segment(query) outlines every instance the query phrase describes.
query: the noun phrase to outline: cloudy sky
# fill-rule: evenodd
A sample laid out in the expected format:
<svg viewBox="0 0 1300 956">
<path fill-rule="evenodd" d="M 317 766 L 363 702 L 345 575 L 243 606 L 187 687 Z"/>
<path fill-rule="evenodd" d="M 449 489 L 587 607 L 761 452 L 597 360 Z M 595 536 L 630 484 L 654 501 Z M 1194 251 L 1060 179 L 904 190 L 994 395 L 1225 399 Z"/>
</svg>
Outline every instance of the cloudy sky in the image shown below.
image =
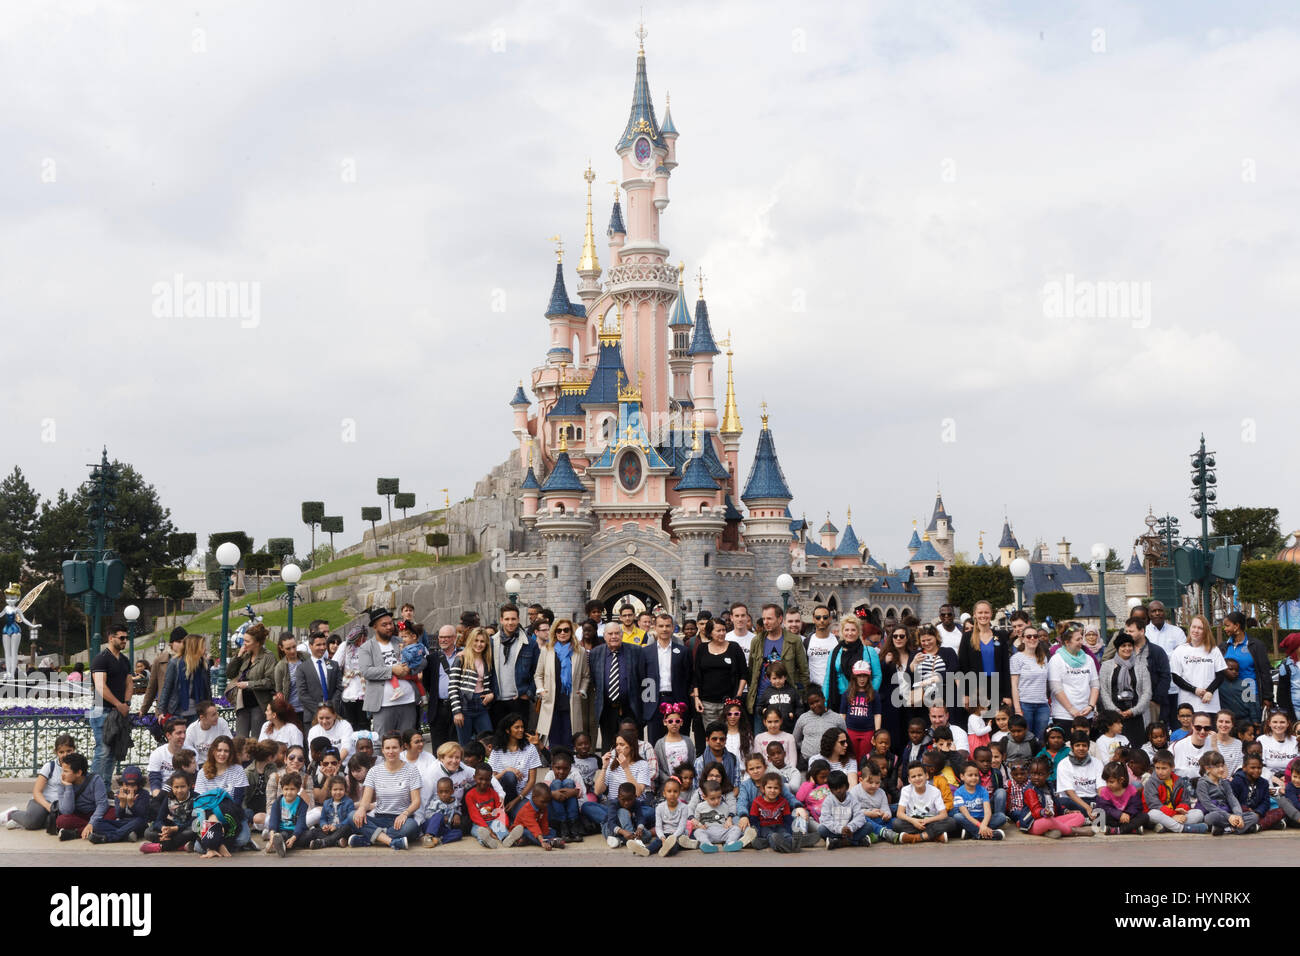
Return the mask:
<svg viewBox="0 0 1300 956">
<path fill-rule="evenodd" d="M 860 537 L 885 561 L 901 560 L 914 517 L 926 520 L 939 484 L 966 551 L 982 528 L 992 551 L 1006 505 L 1020 540 L 1108 541 L 1126 555 L 1148 506 L 1187 516 L 1187 458 L 1202 430 L 1218 453 L 1222 503 L 1281 506 L 1284 533 L 1300 526 L 1294 495 L 1296 346 L 1300 29 L 1289 5 L 951 4 L 791 5 L 749 1 L 647 6 L 647 69 L 660 116 L 666 91 L 681 135 L 661 235 L 691 273 L 703 266 L 714 331 L 734 330 L 745 471 L 765 399 L 796 512 L 842 524 L 849 505 Z M 45 496 L 78 483 L 103 444 L 158 486 L 180 529 L 305 537 L 298 502 L 321 498 L 355 538 L 378 476 L 397 476 L 423 507 L 461 496 L 511 448 L 509 395 L 546 352 L 552 233 L 580 245 L 587 157 L 601 183 L 612 177 L 632 90 L 639 5 L 537 1 L 481 5 L 333 2 L 139 4 L 89 1 L 0 5 L 0 307 L 5 329 L 4 472 L 17 462 Z M 246 284 L 248 311 L 195 317 L 160 293 L 175 278 Z M 1089 297 L 1104 282 L 1133 294 L 1114 309 Z M 608 218 L 608 186 L 597 190 L 599 230 Z"/>
</svg>

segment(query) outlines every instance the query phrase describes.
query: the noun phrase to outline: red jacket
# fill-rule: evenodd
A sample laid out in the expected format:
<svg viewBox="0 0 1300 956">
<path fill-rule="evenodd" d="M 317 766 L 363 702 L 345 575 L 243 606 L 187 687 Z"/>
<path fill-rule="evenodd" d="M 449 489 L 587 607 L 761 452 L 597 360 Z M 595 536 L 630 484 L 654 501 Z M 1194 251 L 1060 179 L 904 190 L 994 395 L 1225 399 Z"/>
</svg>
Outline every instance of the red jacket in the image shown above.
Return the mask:
<svg viewBox="0 0 1300 956">
<path fill-rule="evenodd" d="M 523 826 L 536 837 L 540 840 L 545 839 L 550 829 L 547 809 L 539 809 L 530 798 L 523 801 L 514 820 L 515 824 Z"/>
<path fill-rule="evenodd" d="M 1172 813 L 1187 812 L 1191 807 L 1185 799 L 1185 789 L 1180 779 L 1175 775 L 1171 774 L 1170 779 L 1167 783 L 1161 783 L 1153 774 L 1142 788 L 1143 802 L 1143 809 L 1149 812 L 1154 809 Z M 1154 807 L 1148 798 L 1153 789 L 1159 802 Z"/>
</svg>

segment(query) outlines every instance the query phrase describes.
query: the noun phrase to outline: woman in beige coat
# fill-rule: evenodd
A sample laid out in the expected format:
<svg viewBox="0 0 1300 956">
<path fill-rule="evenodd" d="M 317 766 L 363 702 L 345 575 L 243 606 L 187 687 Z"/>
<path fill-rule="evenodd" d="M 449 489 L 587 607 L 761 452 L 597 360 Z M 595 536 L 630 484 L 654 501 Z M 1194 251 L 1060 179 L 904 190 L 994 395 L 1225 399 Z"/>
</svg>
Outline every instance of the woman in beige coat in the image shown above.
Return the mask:
<svg viewBox="0 0 1300 956">
<path fill-rule="evenodd" d="M 560 746 L 571 747 L 573 735 L 584 729 L 584 705 L 591 686 L 587 652 L 580 641 L 575 640 L 575 628 L 572 620 L 562 619 L 555 622 L 551 630 L 552 643 L 540 652 L 536 673 L 537 696 L 539 708 L 536 730 L 548 747 Z"/>
</svg>

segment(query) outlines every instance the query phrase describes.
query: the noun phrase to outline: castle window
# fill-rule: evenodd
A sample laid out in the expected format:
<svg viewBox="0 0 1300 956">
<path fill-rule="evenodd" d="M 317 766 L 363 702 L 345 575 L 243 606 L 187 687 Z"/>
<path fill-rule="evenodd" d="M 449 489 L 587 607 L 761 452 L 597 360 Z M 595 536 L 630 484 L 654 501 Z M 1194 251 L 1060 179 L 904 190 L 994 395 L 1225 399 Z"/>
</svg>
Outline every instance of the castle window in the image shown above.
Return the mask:
<svg viewBox="0 0 1300 956">
<path fill-rule="evenodd" d="M 552 565 L 551 571 L 551 575 L 553 579 L 558 578 L 558 565 Z"/>
<path fill-rule="evenodd" d="M 704 555 L 704 567 L 710 567 L 710 555 L 706 552 Z"/>
</svg>

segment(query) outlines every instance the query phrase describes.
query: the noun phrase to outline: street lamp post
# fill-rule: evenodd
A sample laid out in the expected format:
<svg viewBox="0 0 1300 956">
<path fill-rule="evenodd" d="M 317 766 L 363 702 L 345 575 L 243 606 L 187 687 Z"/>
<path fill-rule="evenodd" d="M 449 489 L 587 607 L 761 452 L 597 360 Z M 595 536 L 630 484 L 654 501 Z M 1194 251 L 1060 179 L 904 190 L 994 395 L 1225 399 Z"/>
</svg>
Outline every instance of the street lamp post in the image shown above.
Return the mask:
<svg viewBox="0 0 1300 956">
<path fill-rule="evenodd" d="M 1110 549 L 1103 543 L 1098 542 L 1092 546 L 1091 555 L 1094 561 L 1098 576 L 1099 619 L 1100 620 L 1099 633 L 1103 647 L 1108 639 L 1108 634 L 1106 621 L 1105 576 L 1105 569 Z"/>
<path fill-rule="evenodd" d="M 136 623 L 140 616 L 140 609 L 135 605 L 128 605 L 123 611 L 123 616 L 128 623 L 129 639 L 129 663 L 134 670 L 134 646 L 136 630 Z"/>
<path fill-rule="evenodd" d="M 283 566 L 281 572 L 281 578 L 286 586 L 287 594 L 287 630 L 293 635 L 293 612 L 296 587 L 302 576 L 301 568 L 292 562 Z"/>
<path fill-rule="evenodd" d="M 794 580 L 790 574 L 786 573 L 781 573 L 776 580 L 776 587 L 781 592 L 783 600 L 783 617 L 788 608 L 790 595 L 794 588 Z"/>
<path fill-rule="evenodd" d="M 216 676 L 217 693 L 223 696 L 226 686 L 226 670 L 228 662 L 229 615 L 230 592 L 232 577 L 241 557 L 241 553 L 237 545 L 228 541 L 218 547 L 215 556 L 220 569 L 222 596 L 222 605 L 220 647 L 220 666 Z"/>
<path fill-rule="evenodd" d="M 1010 563 L 1010 571 L 1016 584 L 1016 609 L 1021 610 L 1023 606 L 1023 588 L 1024 582 L 1031 570 L 1030 563 L 1024 557 L 1018 557 Z"/>
<path fill-rule="evenodd" d="M 505 587 L 510 603 L 517 604 L 521 586 L 521 582 L 516 577 L 509 577 L 505 583 Z"/>
</svg>

